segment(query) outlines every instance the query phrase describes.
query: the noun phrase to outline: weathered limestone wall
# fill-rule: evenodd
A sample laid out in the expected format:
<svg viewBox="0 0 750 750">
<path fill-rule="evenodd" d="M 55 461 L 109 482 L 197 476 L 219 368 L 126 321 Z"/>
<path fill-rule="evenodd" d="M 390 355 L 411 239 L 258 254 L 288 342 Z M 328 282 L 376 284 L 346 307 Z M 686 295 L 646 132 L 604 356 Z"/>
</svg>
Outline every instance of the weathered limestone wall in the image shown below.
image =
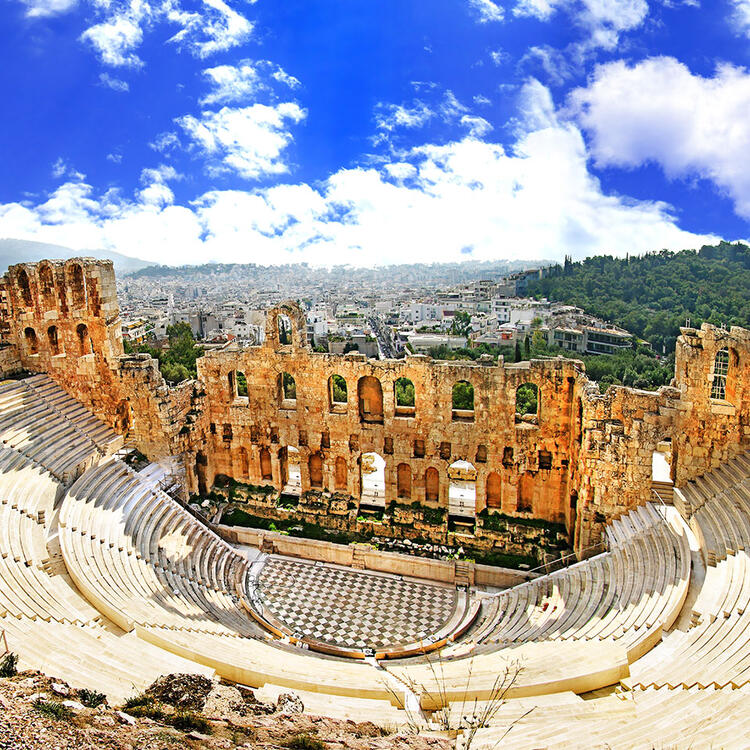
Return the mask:
<svg viewBox="0 0 750 750">
<path fill-rule="evenodd" d="M 217 474 L 281 490 L 288 479 L 288 448 L 300 450 L 301 490 L 327 490 L 357 499 L 362 495 L 361 462 L 363 454 L 374 451 L 385 460 L 385 501 L 449 509 L 449 466 L 460 458 L 476 468 L 476 514 L 486 508 L 506 515 L 566 524 L 579 554 L 590 554 L 607 520 L 651 499 L 651 457 L 660 441 L 671 441 L 672 477 L 677 487 L 750 447 L 750 331 L 744 329 L 684 328 L 677 343 L 675 381 L 654 393 L 613 386 L 603 396 L 586 377 L 580 362 L 558 359 L 512 364 L 436 362 L 418 355 L 391 361 L 368 360 L 362 355 L 316 354 L 307 347 L 304 312 L 292 302 L 269 311 L 264 346 L 212 352 L 198 361 L 199 379 L 170 388 L 161 376 L 157 362 L 147 355 L 124 356 L 112 262 L 80 258 L 12 265 L 0 284 L 0 333 L 7 346 L 0 348 L 0 377 L 26 370 L 46 373 L 118 431 L 129 435 L 151 459 L 180 453 L 185 459 L 189 491 L 208 492 Z M 539 414 L 520 420 L 515 413 L 516 389 L 526 382 L 539 387 Z M 452 386 L 463 379 L 474 386 L 474 412 L 452 410 Z M 415 407 L 396 406 L 395 381 L 404 376 L 414 384 Z M 335 373 L 344 378 L 347 389 L 346 403 L 333 402 L 330 378 Z M 294 378 L 295 398 L 283 398 L 283 372 Z M 720 398 L 712 387 L 719 377 L 726 380 Z M 724 356 L 726 375 L 716 368 Z M 247 382 L 247 395 L 237 395 Z"/>
<path fill-rule="evenodd" d="M 679 391 L 679 399 L 675 405 L 677 413 L 672 450 L 677 453 L 676 470 L 676 482 L 678 486 L 713 469 L 739 452 L 750 448 L 750 331 L 735 326 L 728 330 L 704 324 L 701 329 L 683 328 L 677 344 L 675 368 L 675 384 Z M 712 387 L 717 354 L 726 350 L 728 363 L 724 398 L 712 398 Z"/>
<path fill-rule="evenodd" d="M 202 451 L 203 470 L 195 469 L 190 489 L 197 490 L 199 481 L 209 487 L 217 473 L 256 484 L 272 483 L 279 491 L 287 481 L 286 457 L 289 446 L 299 449 L 302 492 L 315 487 L 344 492 L 360 498 L 362 454 L 374 451 L 385 460 L 385 499 L 448 507 L 449 480 L 447 467 L 460 458 L 476 467 L 476 512 L 487 506 L 487 478 L 494 473 L 501 489 L 495 507 L 507 514 L 566 522 L 572 410 L 577 385 L 586 379 L 576 361 L 560 359 L 509 365 L 433 362 L 428 357 L 412 356 L 402 360 L 372 361 L 359 354 L 340 355 L 312 353 L 298 331 L 305 329 L 303 312 L 289 305 L 285 311 L 292 320 L 293 344 L 280 344 L 277 333 L 278 310 L 269 314 L 265 345 L 258 347 L 209 353 L 198 362 L 199 378 L 206 387 L 211 412 Z M 540 393 L 539 415 L 536 420 L 516 421 L 516 389 L 523 383 L 535 383 Z M 462 379 L 474 385 L 474 413 L 452 411 L 452 388 Z M 415 407 L 396 407 L 395 380 L 404 377 L 412 381 L 415 391 Z M 344 378 L 347 388 L 347 403 L 333 403 L 329 382 L 334 373 Z M 283 372 L 295 378 L 296 399 L 285 399 L 281 381 Z M 437 470 L 437 498 L 428 497 L 427 472 Z M 237 372 L 245 374 L 248 396 L 237 396 Z"/>
</svg>

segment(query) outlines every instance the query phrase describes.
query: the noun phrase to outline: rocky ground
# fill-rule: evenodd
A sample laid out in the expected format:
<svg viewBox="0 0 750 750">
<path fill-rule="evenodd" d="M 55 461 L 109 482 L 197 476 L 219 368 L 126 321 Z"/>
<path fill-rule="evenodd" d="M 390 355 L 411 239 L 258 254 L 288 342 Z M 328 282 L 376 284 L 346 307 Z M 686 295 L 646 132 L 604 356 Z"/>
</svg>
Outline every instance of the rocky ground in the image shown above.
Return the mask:
<svg viewBox="0 0 750 750">
<path fill-rule="evenodd" d="M 136 696 L 124 706 L 95 705 L 103 696 L 72 688 L 63 682 L 37 672 L 27 671 L 0 681 L 0 750 L 174 750 L 181 749 L 232 750 L 274 750 L 284 748 L 295 750 L 378 750 L 388 748 L 399 750 L 450 750 L 454 743 L 442 737 L 408 733 L 394 734 L 370 722 L 343 721 L 307 714 L 299 698 L 293 694 L 281 695 L 275 705 L 258 701 L 250 689 L 207 679 L 199 675 L 172 675 L 160 678 L 143 694 Z"/>
</svg>

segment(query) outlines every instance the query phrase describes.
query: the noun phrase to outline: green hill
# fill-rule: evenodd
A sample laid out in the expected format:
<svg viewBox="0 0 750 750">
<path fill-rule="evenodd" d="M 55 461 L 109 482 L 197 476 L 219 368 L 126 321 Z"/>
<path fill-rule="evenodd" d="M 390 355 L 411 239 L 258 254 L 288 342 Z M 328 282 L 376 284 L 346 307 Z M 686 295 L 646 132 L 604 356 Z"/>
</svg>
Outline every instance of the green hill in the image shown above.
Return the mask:
<svg viewBox="0 0 750 750">
<path fill-rule="evenodd" d="M 678 252 L 665 251 L 627 258 L 596 256 L 574 263 L 567 259 L 563 266 L 554 266 L 549 277 L 529 283 L 529 295 L 581 306 L 587 312 L 621 326 L 651 343 L 657 352 L 673 353 L 680 327 L 689 319 L 691 325 L 697 327 L 703 322 L 750 327 L 750 248 L 742 243 L 721 242 L 718 246 L 704 246 L 697 251 L 689 250 Z"/>
</svg>

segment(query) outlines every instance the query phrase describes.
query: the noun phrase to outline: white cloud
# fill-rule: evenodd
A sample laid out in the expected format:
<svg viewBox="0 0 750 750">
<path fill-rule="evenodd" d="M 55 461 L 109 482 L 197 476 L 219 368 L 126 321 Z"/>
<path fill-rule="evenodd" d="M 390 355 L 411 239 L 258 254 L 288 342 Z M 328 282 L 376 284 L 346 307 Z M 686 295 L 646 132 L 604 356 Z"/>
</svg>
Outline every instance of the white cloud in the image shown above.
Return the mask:
<svg viewBox="0 0 750 750">
<path fill-rule="evenodd" d="M 649 8 L 647 0 L 580 0 L 519 0 L 512 11 L 517 16 L 532 16 L 544 21 L 548 20 L 560 9 L 564 10 L 574 18 L 575 22 L 585 30 L 587 35 L 586 41 L 572 46 L 570 50 L 574 55 L 581 56 L 592 48 L 615 49 L 622 32 L 632 30 L 640 26 L 648 15 Z"/>
<path fill-rule="evenodd" d="M 591 138 L 591 150 L 597 164 L 624 167 L 636 167 L 651 162 L 660 164 L 670 178 L 702 177 L 712 181 L 734 201 L 736 213 L 750 218 L 750 172 L 747 168 L 747 156 L 750 152 L 750 122 L 747 117 L 750 106 L 750 72 L 727 65 L 719 66 L 711 79 L 695 75 L 683 64 L 671 57 L 648 58 L 632 67 L 621 61 L 598 67 L 588 87 L 575 90 L 570 99 L 572 110 Z"/>
<path fill-rule="evenodd" d="M 271 91 L 272 87 L 271 80 L 293 89 L 301 85 L 297 78 L 286 73 L 283 69 L 269 61 L 263 60 L 256 62 L 249 60 L 242 60 L 234 65 L 226 64 L 206 69 L 202 72 L 212 86 L 213 90 L 201 99 L 201 104 L 205 105 L 234 103 L 255 100 L 259 94 Z"/>
<path fill-rule="evenodd" d="M 143 39 L 143 32 L 141 24 L 145 23 L 151 12 L 150 6 L 146 3 L 137 0 L 133 0 L 127 9 L 115 13 L 107 20 L 92 26 L 82 33 L 80 40 L 92 46 L 103 64 L 115 67 L 141 67 L 143 62 L 134 51 L 139 47 Z"/>
<path fill-rule="evenodd" d="M 27 7 L 26 15 L 32 18 L 36 17 L 38 18 L 56 15 L 64 13 L 74 8 L 77 4 L 77 0 L 21 0 Z"/>
<path fill-rule="evenodd" d="M 400 153 L 397 160 L 377 167 L 341 169 L 319 186 L 285 184 L 259 190 L 212 190 L 196 197 L 189 205 L 179 205 L 167 183 L 178 176 L 164 167 L 142 173 L 143 187 L 128 200 L 111 190 L 97 197 L 83 180 L 65 182 L 43 202 L 0 204 L 0 236 L 54 242 L 80 249 L 99 247 L 175 264 L 203 262 L 206 257 L 230 261 L 266 263 L 304 261 L 320 265 L 346 262 L 355 265 L 377 265 L 390 263 L 456 261 L 468 247 L 472 258 L 561 258 L 565 252 L 580 257 L 601 251 L 620 255 L 664 248 L 696 247 L 715 238 L 683 232 L 666 204 L 607 195 L 586 167 L 589 156 L 581 132 L 572 124 L 559 121 L 548 91 L 536 81 L 524 87 L 521 112 L 525 123 L 511 149 L 469 137 L 443 145 L 427 145 Z"/>
<path fill-rule="evenodd" d="M 121 92 L 125 92 L 129 91 L 129 85 L 127 82 L 109 75 L 109 73 L 105 72 L 102 72 L 99 77 L 100 83 L 104 86 L 110 88 L 115 91 Z"/>
<path fill-rule="evenodd" d="M 186 47 L 196 56 L 203 59 L 217 52 L 228 50 L 245 42 L 251 35 L 254 25 L 222 0 L 202 0 L 203 5 L 202 12 L 186 11 L 174 0 L 166 0 L 165 4 L 167 20 L 182 27 L 169 41 Z"/>
<path fill-rule="evenodd" d="M 399 128 L 412 129 L 424 126 L 435 114 L 428 105 L 419 100 L 415 100 L 411 106 L 388 104 L 378 104 L 375 119 L 377 128 L 384 131 L 391 132 Z"/>
<path fill-rule="evenodd" d="M 750 0 L 729 0 L 734 9 L 730 19 L 733 29 L 738 32 L 750 36 Z"/>
<path fill-rule="evenodd" d="M 165 154 L 181 146 L 181 143 L 176 133 L 172 131 L 159 134 L 149 145 L 152 149 Z"/>
<path fill-rule="evenodd" d="M 307 115 L 296 103 L 286 102 L 273 106 L 258 104 L 242 108 L 223 108 L 217 112 L 203 112 L 199 119 L 189 114 L 176 120 L 192 141 L 209 159 L 210 170 L 214 172 L 232 171 L 247 179 L 256 179 L 264 175 L 278 175 L 289 171 L 288 165 L 282 157 L 282 153 L 293 139 L 287 125 L 300 122 Z"/>
<path fill-rule="evenodd" d="M 469 4 L 477 15 L 480 23 L 495 22 L 503 21 L 504 16 L 504 9 L 492 0 L 469 0 Z"/>
<path fill-rule="evenodd" d="M 470 115 L 463 115 L 460 120 L 460 124 L 466 128 L 471 137 L 481 137 L 493 130 L 493 126 L 485 119 L 481 117 Z"/>
</svg>

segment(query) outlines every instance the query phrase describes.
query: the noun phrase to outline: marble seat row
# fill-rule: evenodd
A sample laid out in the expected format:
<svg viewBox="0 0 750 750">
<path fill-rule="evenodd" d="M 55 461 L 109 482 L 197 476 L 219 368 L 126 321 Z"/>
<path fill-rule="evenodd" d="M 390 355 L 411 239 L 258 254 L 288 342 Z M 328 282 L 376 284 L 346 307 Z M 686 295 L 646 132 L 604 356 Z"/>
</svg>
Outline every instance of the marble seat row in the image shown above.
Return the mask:
<svg viewBox="0 0 750 750">
<path fill-rule="evenodd" d="M 674 690 L 663 688 L 643 690 L 576 703 L 529 706 L 521 701 L 509 701 L 492 716 L 491 726 L 478 729 L 471 738 L 470 750 L 488 750 L 500 747 L 510 750 L 527 750 L 531 748 L 585 748 L 589 750 L 651 750 L 655 748 L 744 748 L 750 735 L 750 694 L 745 690 L 690 689 Z M 465 750 L 468 746 L 469 731 L 465 730 L 457 739 L 456 750 Z"/>
<path fill-rule="evenodd" d="M 611 640 L 624 644 L 631 661 L 639 656 L 658 639 L 662 630 L 669 627 L 679 612 L 688 589 L 690 570 L 690 554 L 687 538 L 683 529 L 667 520 L 652 504 L 646 504 L 614 522 L 607 530 L 611 551 L 564 569 L 514 587 L 497 595 L 494 619 L 476 636 L 484 651 L 491 647 L 549 640 Z"/>
<path fill-rule="evenodd" d="M 104 455 L 109 455 L 117 451 L 122 445 L 123 439 L 107 425 L 97 418 L 80 403 L 66 392 L 46 374 L 38 374 L 20 381 L 22 385 L 31 391 L 45 402 L 47 406 L 69 421 L 75 428 L 92 441 Z"/>
<path fill-rule="evenodd" d="M 249 635 L 257 632 L 257 626 L 243 611 L 236 594 L 238 585 L 244 578 L 247 561 L 168 496 L 159 491 L 119 461 L 113 460 L 95 467 L 73 485 L 62 504 L 59 521 L 61 546 L 66 564 L 78 586 L 95 605 L 123 628 L 129 630 L 136 624 L 229 634 Z"/>
<path fill-rule="evenodd" d="M 101 453 L 94 442 L 80 431 L 69 421 L 23 385 L 23 381 L 6 381 L 0 385 L 0 441 L 21 453 L 38 465 L 49 471 L 55 478 L 67 484 L 100 459 Z"/>
</svg>

